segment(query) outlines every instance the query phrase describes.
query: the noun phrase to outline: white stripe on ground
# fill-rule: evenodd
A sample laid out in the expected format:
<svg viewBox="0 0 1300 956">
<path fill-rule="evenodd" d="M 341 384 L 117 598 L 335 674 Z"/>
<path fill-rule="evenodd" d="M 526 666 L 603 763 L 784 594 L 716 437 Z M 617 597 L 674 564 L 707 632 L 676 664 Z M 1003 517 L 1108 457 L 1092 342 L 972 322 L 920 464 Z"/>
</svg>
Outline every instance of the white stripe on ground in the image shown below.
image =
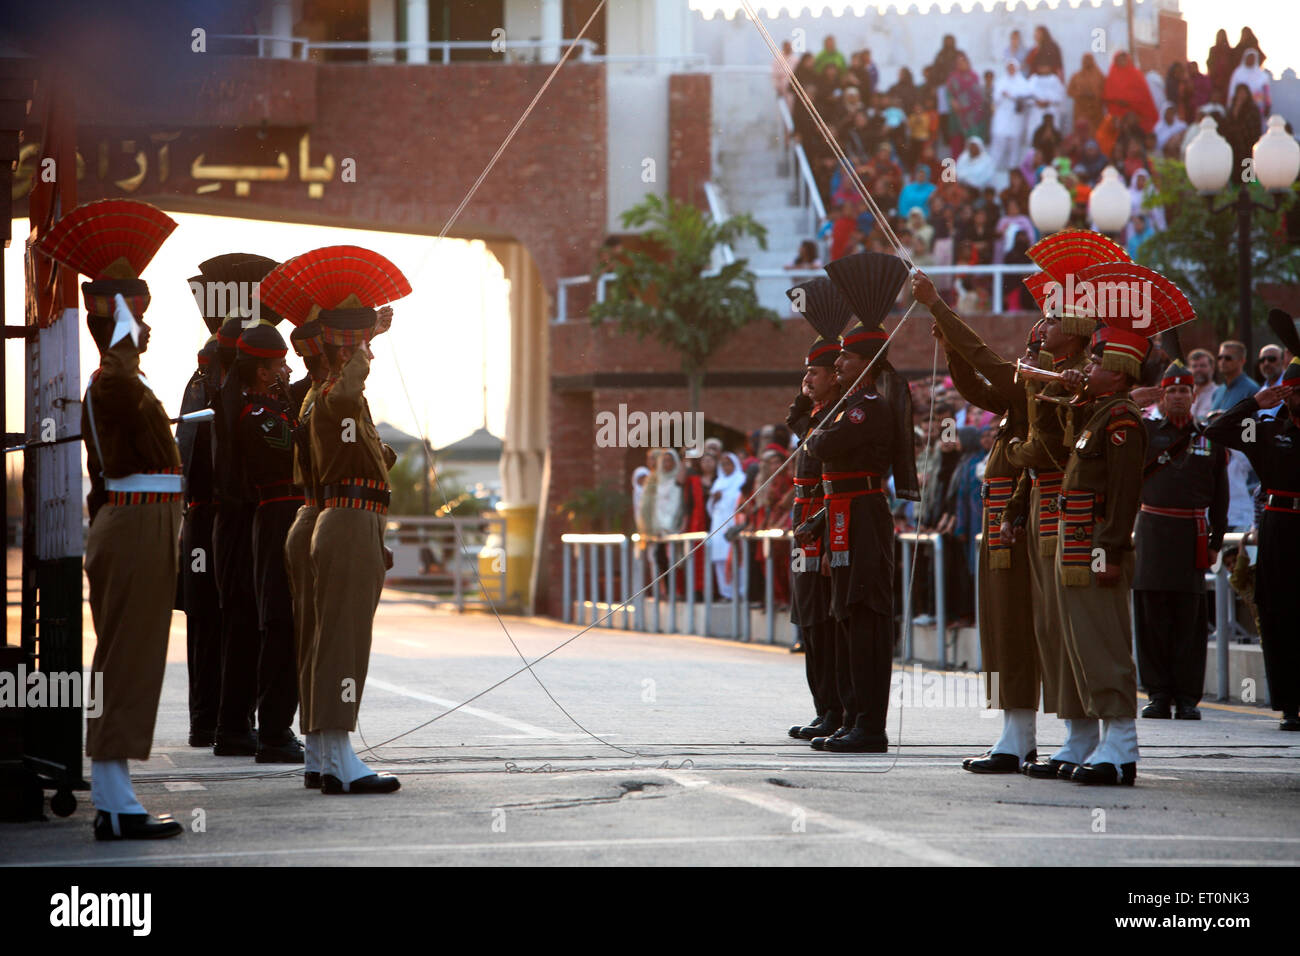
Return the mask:
<svg viewBox="0 0 1300 956">
<path fill-rule="evenodd" d="M 508 728 L 519 731 L 530 737 L 554 738 L 562 736 L 556 732 L 473 706 L 463 706 L 457 712 L 479 717 Z M 416 692 L 368 675 L 366 682 L 367 687 L 375 687 L 413 699 L 433 704 L 445 708 L 453 707 L 460 702 Z"/>
<path fill-rule="evenodd" d="M 663 772 L 663 776 L 688 789 L 705 789 L 709 792 L 758 807 L 792 821 L 800 814 L 805 822 L 819 825 L 843 835 L 875 844 L 886 850 L 928 865 L 959 866 L 972 866 L 985 865 L 975 860 L 937 848 L 920 839 L 804 807 L 791 801 L 735 786 L 715 783 L 691 773 Z"/>
</svg>

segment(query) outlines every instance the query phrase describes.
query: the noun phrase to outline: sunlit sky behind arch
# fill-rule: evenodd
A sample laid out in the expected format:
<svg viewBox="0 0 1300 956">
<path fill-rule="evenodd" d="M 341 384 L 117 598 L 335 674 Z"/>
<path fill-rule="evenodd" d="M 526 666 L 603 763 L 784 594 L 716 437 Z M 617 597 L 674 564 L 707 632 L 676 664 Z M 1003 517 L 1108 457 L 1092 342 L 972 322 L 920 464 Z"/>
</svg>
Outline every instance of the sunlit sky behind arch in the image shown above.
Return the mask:
<svg viewBox="0 0 1300 956">
<path fill-rule="evenodd" d="M 501 267 L 481 242 L 343 228 L 170 213 L 179 224 L 144 273 L 152 298 L 146 317 L 154 331 L 141 367 L 169 412 L 176 415 L 185 384 L 196 366 L 195 353 L 208 336 L 186 281 L 198 272 L 198 263 L 217 254 L 238 251 L 262 254 L 280 261 L 313 248 L 337 244 L 357 244 L 385 255 L 409 276 L 414 293 L 394 304 L 393 330 L 374 341 L 376 360 L 366 389 L 374 417 L 416 435 L 425 427 L 435 448 L 450 444 L 483 424 L 483 354 L 487 343 L 487 425 L 494 434 L 503 436 L 509 383 L 508 285 Z M 30 226 L 25 218 L 13 220 L 13 243 L 5 255 L 6 312 L 8 324 L 21 324 L 24 313 L 23 245 Z M 11 340 L 7 347 L 6 430 L 23 431 L 23 348 L 20 340 Z M 99 359 L 85 326 L 84 309 L 80 313 L 82 388 Z M 302 362 L 290 353 L 289 363 L 295 380 L 303 374 Z M 412 399 L 408 402 L 397 373 L 398 360 Z M 285 322 L 280 329 L 287 339 L 291 327 Z"/>
</svg>

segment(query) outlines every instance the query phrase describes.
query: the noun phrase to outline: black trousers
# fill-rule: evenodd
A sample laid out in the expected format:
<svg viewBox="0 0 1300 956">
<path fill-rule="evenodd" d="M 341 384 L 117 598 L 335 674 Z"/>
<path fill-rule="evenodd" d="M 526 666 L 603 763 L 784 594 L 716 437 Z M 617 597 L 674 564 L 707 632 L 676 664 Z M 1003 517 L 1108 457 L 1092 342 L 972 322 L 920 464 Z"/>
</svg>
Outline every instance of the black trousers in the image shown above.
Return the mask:
<svg viewBox="0 0 1300 956">
<path fill-rule="evenodd" d="M 257 670 L 257 710 L 260 742 L 273 745 L 285 743 L 292 734 L 292 721 L 298 705 L 298 681 L 292 601 L 284 558 L 285 542 L 302 500 L 266 502 L 257 508 L 252 522 L 252 551 L 255 593 L 260 627 L 260 640 Z"/>
<path fill-rule="evenodd" d="M 252 504 L 223 502 L 218 505 L 213 526 L 213 550 L 221 609 L 221 686 L 217 733 L 223 737 L 251 733 L 257 699 L 259 656 L 261 640 L 255 591 L 252 546 L 252 525 L 255 508 Z"/>
<path fill-rule="evenodd" d="M 214 504 L 189 505 L 182 524 L 180 561 L 182 608 L 186 615 L 190 729 L 192 733 L 213 734 L 217 726 L 221 684 L 221 615 L 212 542 L 213 534 Z"/>
<path fill-rule="evenodd" d="M 1206 670 L 1207 614 L 1204 596 L 1200 593 L 1159 590 L 1135 590 L 1133 594 L 1135 618 L 1135 633 L 1140 683 L 1151 697 L 1195 705 L 1202 698 Z"/>
<path fill-rule="evenodd" d="M 806 677 L 817 715 L 821 716 L 829 713 L 837 720 L 841 719 L 843 709 L 836 681 L 836 621 L 828 618 L 816 624 L 800 626 L 800 634 L 805 650 Z"/>
<path fill-rule="evenodd" d="M 850 616 L 837 624 L 837 682 L 845 709 L 845 722 L 872 735 L 885 736 L 893 658 L 893 621 L 889 615 L 873 612 L 863 604 L 850 605 Z"/>
<path fill-rule="evenodd" d="M 1300 635 L 1295 618 L 1296 599 L 1295 592 L 1296 573 L 1300 566 L 1300 516 L 1283 512 L 1265 511 L 1259 521 L 1259 550 L 1256 572 L 1255 600 L 1259 612 L 1262 650 L 1272 709 L 1294 716 L 1300 706 Z"/>
</svg>

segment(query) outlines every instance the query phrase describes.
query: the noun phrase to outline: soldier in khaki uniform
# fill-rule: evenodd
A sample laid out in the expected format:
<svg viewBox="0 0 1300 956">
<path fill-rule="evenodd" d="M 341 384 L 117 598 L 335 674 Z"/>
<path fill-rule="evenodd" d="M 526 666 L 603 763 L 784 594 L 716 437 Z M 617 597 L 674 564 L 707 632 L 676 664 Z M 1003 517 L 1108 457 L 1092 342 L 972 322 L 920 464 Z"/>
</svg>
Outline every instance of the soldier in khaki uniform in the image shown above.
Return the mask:
<svg viewBox="0 0 1300 956">
<path fill-rule="evenodd" d="M 962 768 L 975 773 L 1017 773 L 1024 762 L 1036 760 L 1036 715 L 1040 698 L 1039 664 L 1031 616 L 1025 613 L 1025 603 L 1030 594 L 1029 560 L 1023 538 L 1003 534 L 1004 523 L 1015 526 L 1018 517 L 1012 509 L 1014 491 L 1021 467 L 1012 463 L 1006 454 L 1011 441 L 1024 441 L 1029 427 L 1025 388 L 1017 381 L 1015 364 L 994 352 L 942 302 L 929 278 L 917 271 L 912 278 L 912 292 L 918 301 L 929 308 L 946 352 L 954 384 L 968 402 L 1003 416 L 993 445 L 988 454 L 983 487 L 984 513 L 979 559 L 979 628 L 983 666 L 989 677 L 990 706 L 1003 710 L 1003 728 L 999 739 L 985 754 L 965 760 Z"/>
<path fill-rule="evenodd" d="M 1060 488 L 1070 449 L 1065 437 L 1072 409 L 1061 405 L 1073 396 L 1059 381 L 1048 382 L 1025 377 L 1023 383 L 1028 396 L 1029 431 L 1024 441 L 1013 438 L 1006 453 L 1009 460 L 1022 469 L 1015 496 L 1027 518 L 1028 547 L 1034 630 L 1042 680 L 1044 710 L 1066 721 L 1066 742 L 1048 760 L 1027 762 L 1020 769 L 1030 777 L 1055 778 L 1065 765 L 1067 776 L 1097 746 L 1096 721 L 1088 721 L 1064 646 L 1055 569 L 1058 533 Z M 1042 342 L 1035 363 L 1040 370 L 1056 373 L 1083 369 L 1090 360 L 1088 345 L 1096 325 L 1095 320 L 1069 303 L 1060 308 L 1045 307 L 1041 326 Z M 1003 533 L 1020 534 L 1020 530 L 1006 527 Z"/>
<path fill-rule="evenodd" d="M 314 570 L 311 560 L 311 540 L 320 508 L 320 489 L 311 455 L 310 422 L 320 386 L 328 375 L 319 321 L 313 320 L 299 326 L 291 333 L 290 342 L 296 353 L 303 359 L 310 377 L 310 383 L 298 412 L 298 424 L 293 437 L 293 483 L 303 489 L 304 499 L 289 530 L 285 544 L 285 563 L 293 602 L 299 695 L 299 728 L 304 737 L 305 756 L 304 785 L 309 789 L 319 789 L 321 784 L 320 733 L 311 731 L 310 687 L 312 662 L 309 652 L 313 645 L 315 626 L 315 607 Z"/>
<path fill-rule="evenodd" d="M 103 676 L 103 713 L 87 718 L 86 751 L 91 760 L 91 796 L 96 810 L 93 831 L 97 840 L 154 839 L 179 835 L 183 828 L 169 816 L 152 818 L 138 801 L 130 779 L 127 759 L 148 760 L 163 680 L 177 571 L 183 488 L 182 464 L 165 409 L 140 371 L 140 354 L 146 350 L 151 330 L 140 320 L 150 301 L 148 287 L 138 276 L 177 224 L 149 204 L 127 200 L 104 200 L 74 208 L 42 239 L 39 249 L 51 258 L 93 279 L 83 285 L 90 332 L 100 351 L 100 365 L 93 374 L 83 402 L 81 429 L 93 488 L 87 500 L 91 525 L 86 541 L 85 564 L 96 643 L 92 672 Z"/>
<path fill-rule="evenodd" d="M 1146 297 L 1113 304 L 1119 308 L 1096 310 L 1104 323 L 1095 337 L 1094 360 L 1082 371 L 1064 372 L 1065 385 L 1079 388 L 1087 404 L 1080 409 L 1076 435 L 1062 482 L 1062 507 L 1057 566 L 1065 647 L 1087 717 L 1102 722 L 1099 743 L 1069 778 L 1084 784 L 1134 784 L 1139 755 L 1136 728 L 1136 669 L 1133 658 L 1129 595 L 1135 565 L 1131 537 L 1140 502 L 1148 436 L 1139 411 L 1126 393 L 1139 381 L 1149 348 L 1148 337 L 1192 319 L 1192 307 L 1172 283 L 1150 270 L 1133 264 L 1101 264 L 1082 269 L 1079 279 L 1100 290 L 1109 283 L 1126 288 L 1146 288 Z"/>
</svg>

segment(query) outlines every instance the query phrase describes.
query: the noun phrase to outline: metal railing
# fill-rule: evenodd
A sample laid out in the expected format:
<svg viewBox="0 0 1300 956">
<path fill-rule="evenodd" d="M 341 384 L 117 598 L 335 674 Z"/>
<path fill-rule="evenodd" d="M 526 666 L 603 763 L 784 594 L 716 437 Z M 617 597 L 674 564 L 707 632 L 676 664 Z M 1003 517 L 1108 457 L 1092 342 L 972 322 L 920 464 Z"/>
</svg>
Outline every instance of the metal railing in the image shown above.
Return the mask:
<svg viewBox="0 0 1300 956">
<path fill-rule="evenodd" d="M 771 559 L 776 541 L 793 539 L 789 530 L 742 531 L 731 544 L 732 597 L 715 599 L 714 569 L 705 544 L 703 583 L 698 599 L 693 585 L 695 557 L 657 582 L 655 578 L 706 537 L 704 531 L 656 537 L 615 534 L 562 534 L 563 621 L 573 623 L 654 633 L 688 633 L 752 642 L 756 629 L 763 633 L 767 644 L 776 644 L 776 627 L 789 625 L 788 612 L 775 606 L 777 562 Z M 901 657 L 906 663 L 914 660 L 915 597 L 907 584 L 916 548 L 930 549 L 930 579 L 939 667 L 950 665 L 947 649 L 948 615 L 945 568 L 945 535 L 932 532 L 905 531 L 897 533 L 900 603 Z M 1229 677 L 1230 644 L 1245 631 L 1236 622 L 1235 597 L 1229 582 L 1231 571 L 1221 560 L 1205 573 L 1206 586 L 1215 595 L 1215 628 L 1210 637 L 1217 646 L 1217 699 L 1230 700 Z M 750 581 L 750 544 L 763 548 L 763 577 L 761 598 L 755 599 L 755 583 Z M 1225 534 L 1223 549 L 1241 545 L 1242 533 Z M 718 627 L 713 609 L 723 607 L 729 611 L 723 627 Z M 975 617 L 979 619 L 978 563 L 974 579 Z M 983 670 L 982 655 L 977 642 L 975 670 Z M 679 576 L 686 577 L 686 587 L 680 587 Z M 763 619 L 755 627 L 754 612 Z"/>
<path fill-rule="evenodd" d="M 467 605 L 503 605 L 506 595 L 505 518 L 498 515 L 473 517 L 389 516 L 385 531 L 385 545 L 393 551 L 393 566 L 386 578 L 386 585 L 417 590 L 451 601 L 462 611 Z"/>
<path fill-rule="evenodd" d="M 440 54 L 441 63 L 450 64 L 452 50 L 486 50 L 496 53 L 507 53 L 511 51 L 536 51 L 536 55 L 528 59 L 507 60 L 503 57 L 499 62 L 555 62 L 568 46 L 577 43 L 578 48 L 570 60 L 616 62 L 646 59 L 634 57 L 597 57 L 594 52 L 599 44 L 587 38 L 575 39 L 564 38 L 552 39 L 465 41 L 405 41 L 389 40 L 367 41 L 317 41 L 303 37 L 268 34 L 213 34 L 208 39 L 242 42 L 256 45 L 256 57 L 309 59 L 313 50 L 356 50 L 385 53 L 419 50 Z M 488 59 L 477 62 L 498 62 Z M 549 59 L 542 60 L 544 52 Z"/>
<path fill-rule="evenodd" d="M 927 265 L 923 271 L 933 277 L 976 275 L 993 275 L 994 279 L 990 308 L 992 314 L 1002 314 L 1003 302 L 1001 277 L 1008 275 L 1025 276 L 1037 271 L 1034 267 L 1014 264 L 970 265 Z M 595 301 L 603 302 L 605 298 L 605 286 L 614 277 L 608 272 L 595 277 L 588 275 L 560 278 L 557 282 L 555 323 L 564 323 L 577 316 L 569 316 L 569 289 L 596 282 Z M 780 282 L 783 290 L 803 280 L 826 274 L 820 269 L 766 269 L 751 269 L 756 278 L 756 287 L 766 283 Z"/>
<path fill-rule="evenodd" d="M 815 236 L 821 224 L 828 216 L 803 145 L 794 138 L 794 123 L 789 107 L 784 97 L 778 97 L 776 101 L 782 124 L 783 138 L 786 151 L 786 163 L 792 177 L 792 195 L 796 205 L 808 210 L 810 220 L 808 231 Z"/>
</svg>

